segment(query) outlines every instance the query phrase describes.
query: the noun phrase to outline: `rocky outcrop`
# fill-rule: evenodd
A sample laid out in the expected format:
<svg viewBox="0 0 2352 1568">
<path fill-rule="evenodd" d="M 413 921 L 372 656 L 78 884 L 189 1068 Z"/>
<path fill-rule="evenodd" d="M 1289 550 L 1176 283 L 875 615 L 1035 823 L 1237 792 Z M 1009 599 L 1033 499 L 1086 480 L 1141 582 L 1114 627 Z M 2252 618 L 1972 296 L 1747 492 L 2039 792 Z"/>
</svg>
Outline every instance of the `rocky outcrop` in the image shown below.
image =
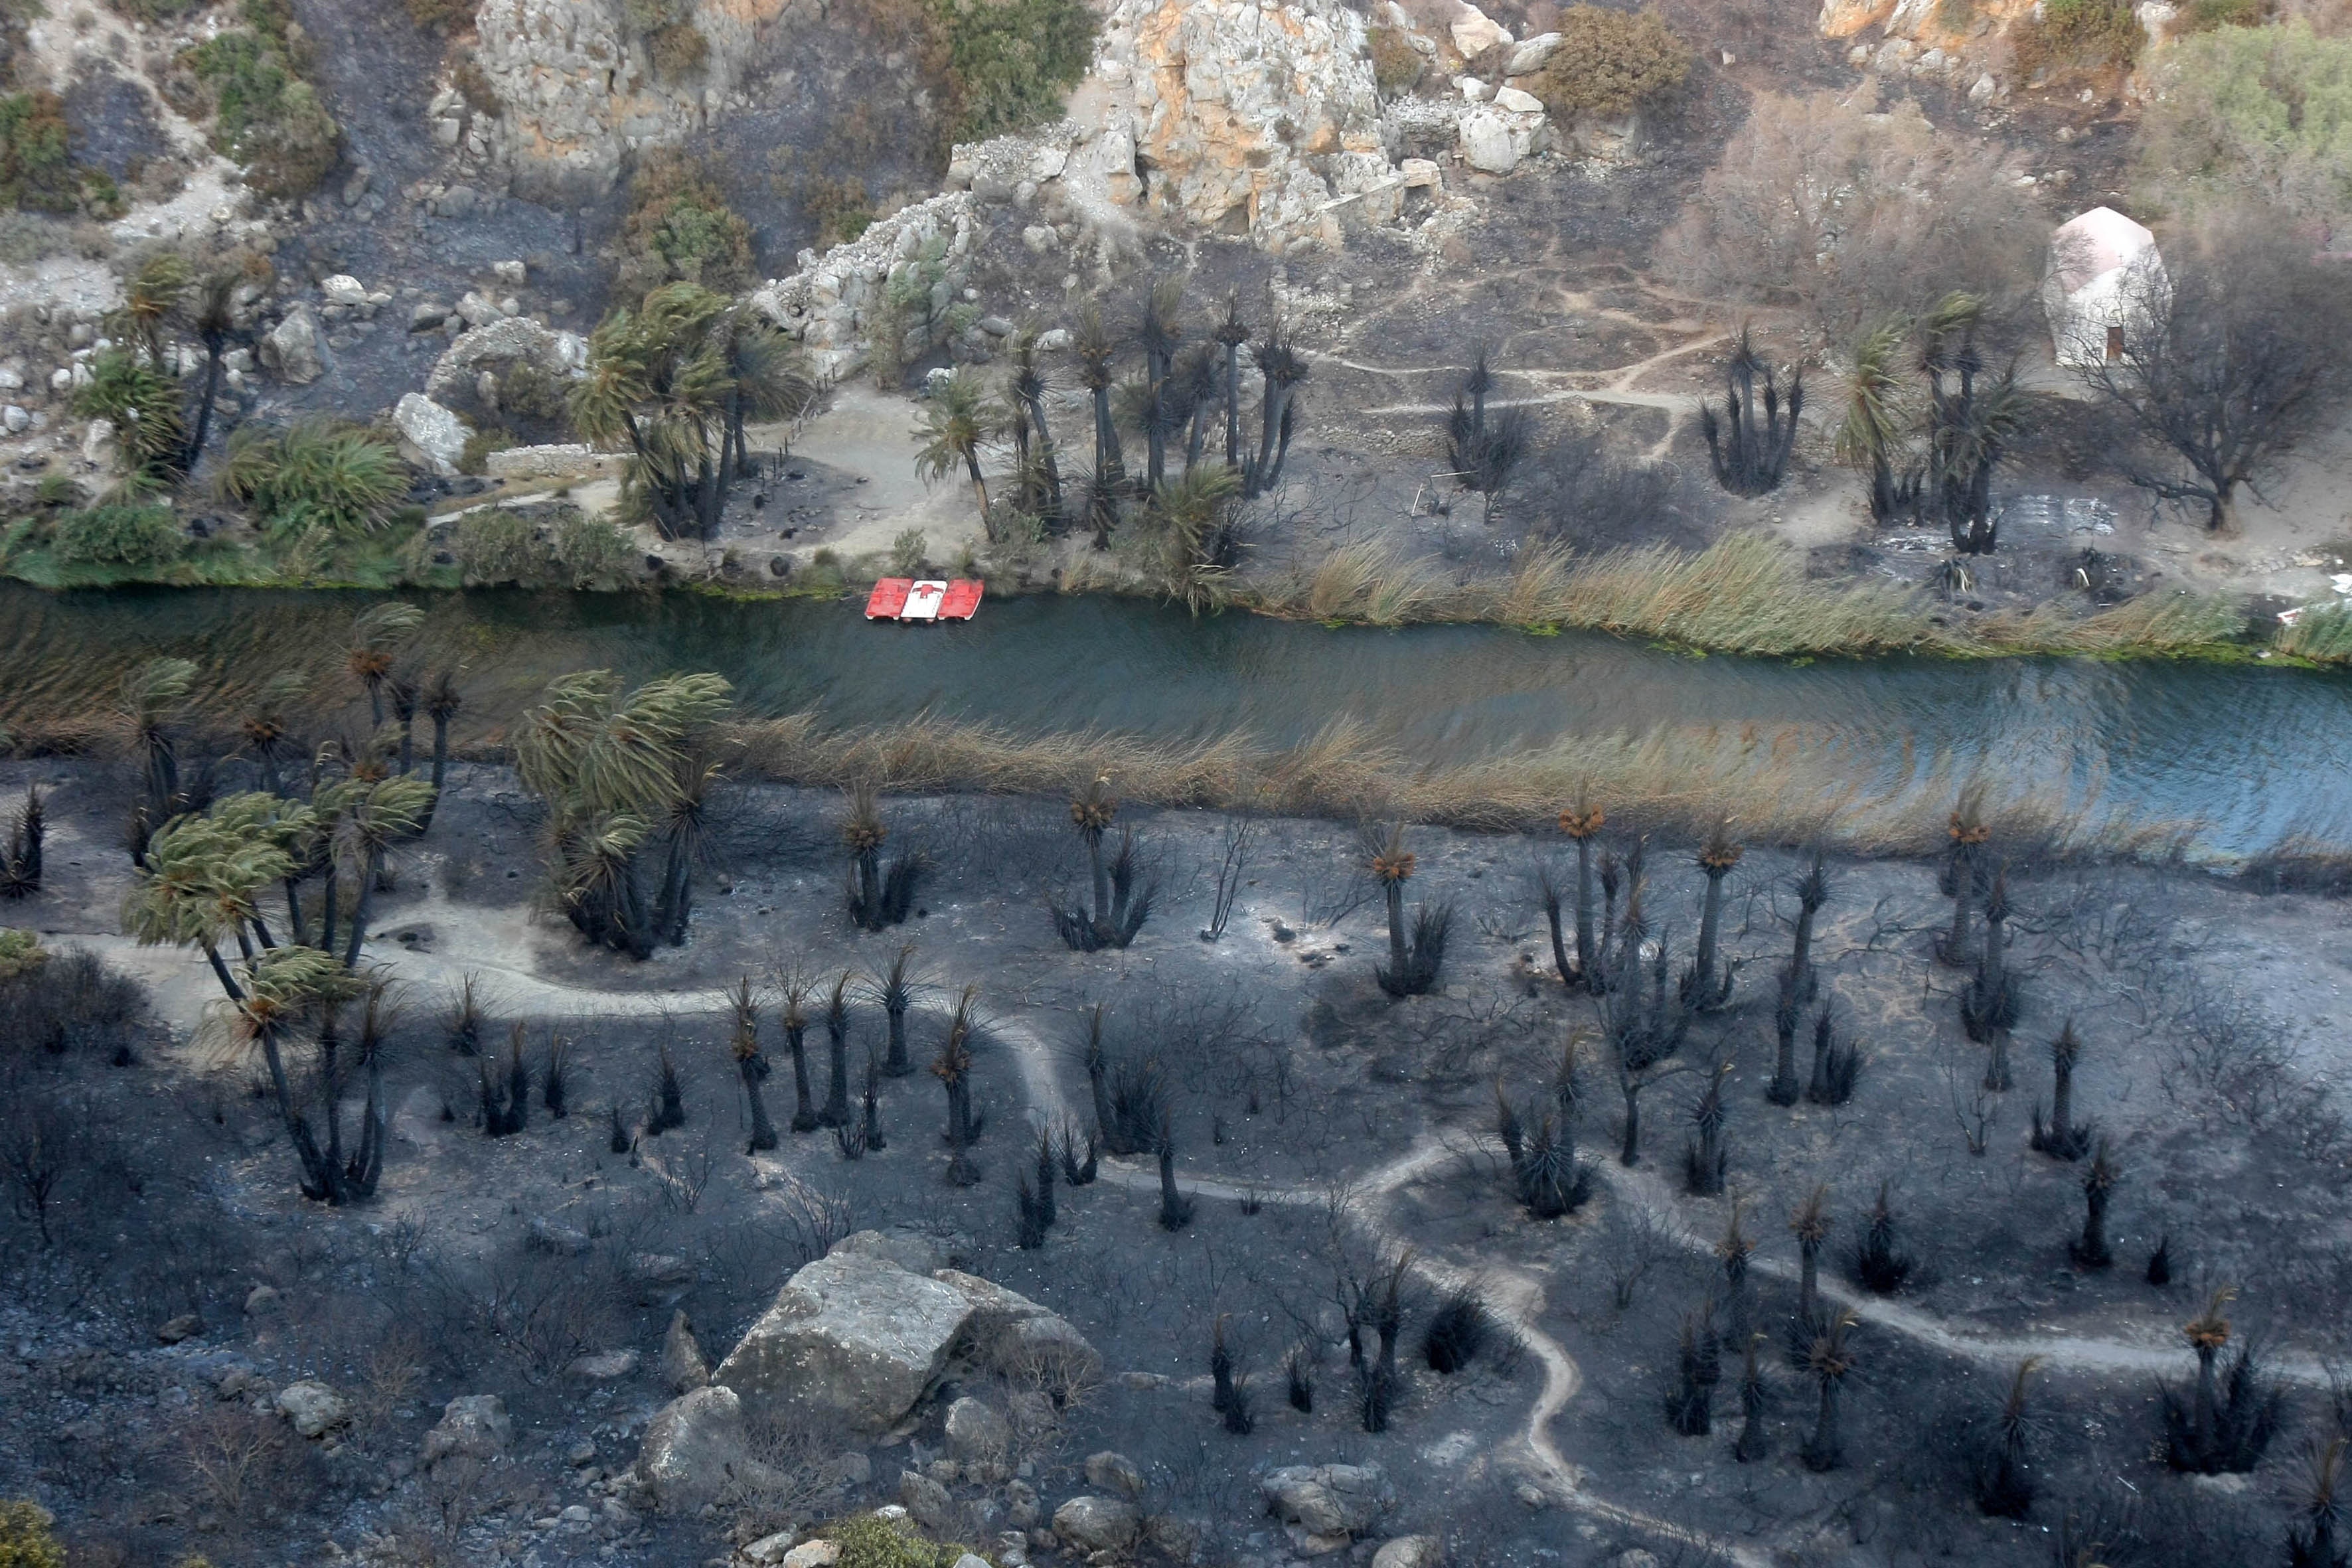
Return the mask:
<svg viewBox="0 0 2352 1568">
<path fill-rule="evenodd" d="M 323 374 L 324 367 L 317 321 L 307 303 L 298 303 L 261 339 L 260 353 L 261 363 L 290 384 L 306 385 Z"/>
<path fill-rule="evenodd" d="M 907 1414 L 938 1378 L 974 1309 L 967 1296 L 948 1285 L 910 1273 L 887 1259 L 846 1252 L 817 1259 L 795 1273 L 769 1309 L 712 1373 L 713 1388 L 724 1387 L 761 1414 L 823 1422 L 867 1435 L 887 1430 Z"/>
<path fill-rule="evenodd" d="M 1380 1465 L 1335 1465 L 1283 1467 L 1267 1472 L 1259 1482 L 1269 1510 L 1314 1537 L 1349 1539 L 1367 1531 L 1395 1502 L 1395 1495 Z"/>
<path fill-rule="evenodd" d="M 1099 134 L 1088 150 L 1113 201 L 1181 218 L 1196 228 L 1248 237 L 1267 249 L 1341 242 L 1340 203 L 1402 189 L 1384 145 L 1363 16 L 1333 0 L 1118 0 L 1105 20 L 1096 73 L 1108 99 Z"/>
<path fill-rule="evenodd" d="M 420 1461 L 429 1471 L 450 1466 L 486 1467 L 510 1448 L 514 1439 L 513 1423 L 499 1396 L 493 1394 L 457 1396 L 446 1404 L 441 1420 L 425 1435 L 419 1453 Z"/>
<path fill-rule="evenodd" d="M 647 1425 L 637 1462 L 637 1475 L 657 1506 L 671 1512 L 697 1506 L 732 1482 L 757 1483 L 766 1473 L 750 1456 L 748 1432 L 742 1404 L 733 1390 L 714 1384 L 688 1393 L 661 1409 Z"/>
<path fill-rule="evenodd" d="M 754 289 L 750 303 L 807 349 L 814 370 L 828 381 L 854 374 L 867 359 L 877 330 L 897 331 L 900 356 L 919 358 L 931 333 L 959 298 L 971 262 L 973 195 L 960 189 L 918 203 L 874 223 L 858 239 L 823 252 L 801 251 L 796 272 Z M 890 291 L 896 287 L 903 302 L 894 304 Z"/>
<path fill-rule="evenodd" d="M 661 1348 L 659 1369 L 664 1385 L 672 1394 L 682 1394 L 709 1384 L 710 1371 L 686 1311 L 675 1309 Z"/>
<path fill-rule="evenodd" d="M 1968 6 L 1951 6 L 1936 0 L 1823 0 L 1816 27 L 1826 39 L 1853 40 L 1848 61 L 1885 76 L 1907 75 L 1937 79 L 1966 89 L 1970 101 L 1983 106 L 2009 90 L 1997 73 L 2009 57 L 2008 39 L 2018 26 L 2042 14 L 2041 0 L 1979 0 Z M 2169 42 L 2179 9 L 2161 0 L 2145 0 L 2134 12 L 2151 47 Z M 2142 51 L 2143 65 L 2153 49 Z"/>
<path fill-rule="evenodd" d="M 1053 1531 L 1065 1542 L 1083 1552 L 1124 1552 L 1134 1544 L 1141 1532 L 1142 1517 L 1134 1504 L 1122 1499 L 1087 1495 L 1073 1498 L 1060 1506 L 1053 1516 Z"/>
<path fill-rule="evenodd" d="M 453 88 L 431 107 L 437 139 L 504 173 L 514 194 L 532 200 L 577 204 L 610 191 L 629 151 L 672 142 L 707 124 L 709 114 L 728 102 L 762 31 L 780 18 L 794 0 L 693 0 L 688 20 L 706 44 L 700 64 L 668 76 L 656 68 L 647 40 L 628 25 L 625 0 L 482 0 L 477 17 L 477 59 L 499 103 L 494 124 L 481 123 Z"/>
<path fill-rule="evenodd" d="M 409 393 L 403 395 L 394 410 L 393 421 L 417 463 L 444 477 L 455 476 L 471 432 L 458 416 L 422 394 Z"/>
<path fill-rule="evenodd" d="M 579 334 L 546 327 L 525 316 L 491 314 L 479 324 L 458 335 L 437 359 L 426 380 L 425 395 L 435 402 L 453 410 L 494 413 L 506 378 L 520 366 L 528 366 L 542 384 L 562 387 L 584 374 L 588 357 L 587 343 Z"/>
<path fill-rule="evenodd" d="M 317 1439 L 349 1422 L 352 1413 L 349 1401 L 328 1385 L 310 1379 L 289 1384 L 276 1394 L 275 1407 L 290 1421 L 300 1436 Z"/>
</svg>

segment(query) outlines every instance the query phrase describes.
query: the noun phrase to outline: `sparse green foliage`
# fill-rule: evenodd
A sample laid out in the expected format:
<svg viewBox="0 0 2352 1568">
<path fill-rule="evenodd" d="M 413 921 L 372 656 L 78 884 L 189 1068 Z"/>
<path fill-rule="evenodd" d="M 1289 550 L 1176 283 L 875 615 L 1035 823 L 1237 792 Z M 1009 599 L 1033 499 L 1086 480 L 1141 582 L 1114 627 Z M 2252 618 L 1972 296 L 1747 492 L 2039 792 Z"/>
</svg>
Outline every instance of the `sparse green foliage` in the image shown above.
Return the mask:
<svg viewBox="0 0 2352 1568">
<path fill-rule="evenodd" d="M 247 167 L 248 184 L 265 196 L 296 198 L 317 187 L 341 154 L 341 132 L 299 72 L 289 13 L 274 0 L 248 0 L 240 12 L 247 26 L 226 30 L 187 51 L 182 59 L 210 96 L 215 118 L 214 140 L 219 152 Z"/>
<path fill-rule="evenodd" d="M 1585 114 L 1605 119 L 1620 117 L 1682 84 L 1690 68 L 1691 47 L 1654 12 L 1630 13 L 1591 5 L 1574 5 L 1561 13 L 1556 26 L 1561 41 L 1535 77 L 1531 89 L 1553 113 L 1570 118 Z"/>
<path fill-rule="evenodd" d="M 76 211 L 79 187 L 73 170 L 62 101 L 52 92 L 30 91 L 0 96 L 0 207 L 63 214 Z"/>
<path fill-rule="evenodd" d="M 1064 97 L 1086 72 L 1097 26 L 1095 12 L 1081 0 L 925 0 L 934 24 L 943 37 L 949 120 L 957 141 L 980 141 L 1054 118 L 1061 112 Z"/>
<path fill-rule="evenodd" d="M 2272 26 L 2224 26 L 2179 41 L 2153 68 L 2157 88 L 2141 121 L 2140 179 L 2167 206 L 2191 212 L 2251 197 L 2274 205 L 2291 218 L 2339 237 L 2352 222 L 2352 35 L 2318 35 L 2308 20 L 2298 18 Z"/>
<path fill-rule="evenodd" d="M 1418 82 L 1425 69 L 1423 57 L 1412 47 L 1405 31 L 1385 24 L 1369 29 L 1369 45 L 1377 91 L 1384 98 L 1397 98 L 1410 92 Z"/>
<path fill-rule="evenodd" d="M 53 1518 L 46 1510 L 27 1499 L 0 1502 L 0 1568 L 64 1568 L 68 1559 L 64 1548 L 52 1532 Z"/>
<path fill-rule="evenodd" d="M 160 477 L 180 459 L 185 440 L 178 384 L 160 365 L 126 349 L 113 349 L 98 356 L 91 363 L 92 380 L 74 395 L 73 408 L 78 417 L 110 420 L 128 466 L 137 474 Z"/>
<path fill-rule="evenodd" d="M 2130 69 L 2147 37 L 2129 0 L 2043 0 L 2037 15 L 2021 18 L 2010 33 L 2014 66 L 2021 76 L 2030 78 L 2040 72 L 2105 68 Z"/>
<path fill-rule="evenodd" d="M 754 268 L 750 225 L 732 209 L 709 167 L 697 158 L 673 149 L 655 149 L 645 153 L 630 184 L 630 209 L 623 223 L 621 293 L 634 298 L 667 282 L 684 281 L 727 292 L 750 287 Z"/>
<path fill-rule="evenodd" d="M 176 559 L 187 542 L 168 507 L 159 505 L 110 504 L 66 513 L 57 520 L 54 547 L 59 559 L 72 563 L 136 566 L 152 565 Z"/>
</svg>

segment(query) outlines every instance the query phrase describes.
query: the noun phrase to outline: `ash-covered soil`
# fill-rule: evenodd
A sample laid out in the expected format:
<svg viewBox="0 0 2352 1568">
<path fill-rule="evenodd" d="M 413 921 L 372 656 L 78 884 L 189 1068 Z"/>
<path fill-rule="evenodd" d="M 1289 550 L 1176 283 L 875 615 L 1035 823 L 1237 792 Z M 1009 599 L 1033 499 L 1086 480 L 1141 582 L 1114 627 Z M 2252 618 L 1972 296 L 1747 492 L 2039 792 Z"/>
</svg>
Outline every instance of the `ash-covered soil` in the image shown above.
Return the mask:
<svg viewBox="0 0 2352 1568">
<path fill-rule="evenodd" d="M 214 978 L 199 959 L 121 940 L 123 768 L 55 759 L 0 769 L 0 803 L 38 781 L 52 803 L 46 889 L 6 917 L 140 978 L 153 1018 L 53 1052 L 5 1041 L 14 1104 L 70 1095 L 89 1144 L 47 1211 L 11 1221 L 0 1492 L 39 1497 L 78 1542 L 258 1562 L 324 1537 L 377 1561 L 700 1562 L 782 1516 L 727 1507 L 679 1520 L 645 1511 L 624 1475 L 656 1408 L 663 1335 L 681 1310 L 715 1362 L 797 1266 L 847 1229 L 899 1229 L 1069 1319 L 1104 1354 L 1103 1384 L 1023 1439 L 1021 1479 L 1051 1512 L 1105 1447 L 1142 1467 L 1151 1509 L 1199 1531 L 1198 1562 L 1275 1566 L 1296 1548 L 1260 1508 L 1252 1472 L 1276 1464 L 1378 1460 L 1401 1495 L 1376 1534 L 1439 1533 L 1454 1562 L 1610 1563 L 1629 1549 L 1745 1561 L 2042 1563 L 2059 1521 L 2132 1506 L 2151 1563 L 2281 1540 L 2294 1448 L 2332 1422 L 2326 1374 L 2352 1308 L 2339 1079 L 2347 968 L 2339 906 L 2179 868 L 2049 860 L 2030 844 L 2002 845 L 2020 1003 L 2010 1090 L 1990 1093 L 1936 942 L 1952 917 L 1935 864 L 1835 858 L 1814 944 L 1822 1000 L 1864 1058 L 1848 1103 L 1771 1105 L 1774 972 L 1786 961 L 1801 853 L 1753 846 L 1727 878 L 1721 929 L 1738 983 L 1642 1090 L 1639 1163 L 1619 1163 L 1624 1098 L 1601 1008 L 1558 980 L 1534 874 L 1574 875 L 1565 841 L 1416 830 L 1405 906 L 1451 901 L 1454 935 L 1435 994 L 1391 999 L 1372 983 L 1389 939 L 1358 834 L 1341 824 L 1262 820 L 1230 860 L 1234 824 L 1214 814 L 1129 812 L 1156 900 L 1125 952 L 1070 952 L 1049 916 L 1089 880 L 1064 802 L 969 796 L 885 800 L 891 845 L 929 857 L 912 919 L 872 935 L 845 919 L 839 798 L 772 786 L 728 787 L 717 802 L 689 940 L 643 963 L 588 949 L 541 904 L 537 810 L 502 768 L 461 765 L 429 835 L 399 851 L 367 938 L 402 1004 L 386 1069 L 393 1138 L 378 1197 L 340 1212 L 299 1198 L 291 1157 L 250 1062 L 227 1047 Z M 751 980 L 781 1125 L 795 1101 L 775 1000 L 785 976 L 871 975 L 909 942 L 926 989 L 909 1025 L 915 1073 L 877 1085 L 886 1148 L 853 1161 L 823 1131 L 751 1157 L 723 991 Z M 2194 1371 L 2179 1328 L 2228 1284 L 2238 1338 L 2264 1336 L 2288 1423 L 2252 1476 L 2191 1481 L 2163 1464 L 2156 1383 Z M 1097 1005 L 1113 1071 L 1156 1062 L 1190 1225 L 1165 1231 L 1152 1156 L 1106 1157 L 1092 1184 L 1064 1187 L 1043 1248 L 1016 1246 L 1013 1187 L 1043 1131 L 1093 1126 L 1082 1048 Z M 1822 1292 L 1855 1313 L 1836 1468 L 1806 1464 L 1820 1395 L 1788 1348 L 1798 1268 L 1788 1217 L 1818 1184 L 1830 1187 Z M 1570 1042 L 1591 1197 L 1566 1218 L 1534 1220 L 1511 1193 L 1494 1108 L 1553 1106 Z M 2070 1017 L 2083 1039 L 2074 1115 L 2110 1141 L 2112 1267 L 2078 1265 L 2085 1168 L 2027 1146 L 2052 1085 L 2047 1042 Z M 452 1051 L 446 1014 L 470 974 L 492 1068 L 515 1028 L 542 1094 L 550 1037 L 569 1041 L 564 1114 L 494 1139 L 477 1125 L 483 1060 Z M 899 1472 L 940 1458 L 944 1406 L 952 1387 L 883 1441 L 802 1434 L 794 1455 L 861 1454 L 793 1505 L 809 1519 L 897 1496 Z M 1362 1429 L 1340 1301 L 1407 1257 L 1406 1380 L 1384 1433 Z M 417 1464 L 420 1438 L 448 1398 L 490 1391 L 515 1414 L 516 1447 L 463 1497 Z M 963 988 L 978 987 L 976 1184 L 952 1184 L 929 1058 Z M 2034 1502 L 2021 1524 L 1980 1514 L 1975 1489 L 2003 1395 L 2029 1355 Z M 1705 886 L 1686 844 L 1648 846 L 1652 932 L 1684 952 Z M 1456 1289 L 1481 1300 L 1496 1330 L 1467 1370 L 1441 1375 L 1420 1352 L 1426 1324 Z M 1667 1426 L 1686 1320 L 1719 1347 L 1709 1436 Z M 1891 1296 L 1855 1284 L 1851 1259 L 1883 1183 L 1911 1275 Z M 352 1401 L 350 1424 L 310 1442 L 257 1406 L 307 1376 Z M 1686 1192 L 1695 1101 L 1722 1068 L 1726 1189 Z M 1253 1395 L 1255 1430 L 1230 1436 L 1210 1406 L 1210 1340 L 1220 1320 Z M 1738 1459 L 1741 1346 L 1764 1333 L 1763 1455 Z M 964 1477 L 950 1484 L 964 1534 L 996 1542 L 1018 1495 Z M 853 989 L 847 1060 L 886 1050 L 882 1012 Z M 686 1126 L 644 1132 L 665 1058 L 679 1075 Z M 1722 1261 L 1734 1216 L 1753 1253 L 1736 1289 Z M 238 1487 L 215 1455 L 249 1449 L 268 1464 Z M 810 1028 L 811 1093 L 830 1089 L 823 1027 Z M 1294 1357 L 1317 1389 L 1307 1414 L 1285 1397 Z M 1235 864 L 1228 921 L 1211 942 L 1221 868 Z M 635 1351 L 619 1373 L 589 1377 L 581 1356 Z"/>
</svg>

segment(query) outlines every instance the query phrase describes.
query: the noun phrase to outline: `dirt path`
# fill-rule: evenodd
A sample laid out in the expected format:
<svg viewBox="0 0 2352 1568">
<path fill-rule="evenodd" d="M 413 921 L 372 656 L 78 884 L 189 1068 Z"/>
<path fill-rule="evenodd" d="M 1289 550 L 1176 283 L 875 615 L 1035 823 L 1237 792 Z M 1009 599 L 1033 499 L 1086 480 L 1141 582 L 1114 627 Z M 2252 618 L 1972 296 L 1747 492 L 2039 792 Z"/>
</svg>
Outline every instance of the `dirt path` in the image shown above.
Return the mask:
<svg viewBox="0 0 2352 1568">
<path fill-rule="evenodd" d="M 1507 1265 L 1483 1264 L 1474 1274 L 1416 1257 L 1413 1272 L 1440 1291 L 1473 1282 L 1542 1368 L 1542 1384 L 1521 1436 L 1548 1500 L 1622 1527 L 1720 1554 L 1745 1568 L 1766 1568 L 1767 1553 L 1621 1506 L 1586 1489 L 1581 1470 L 1559 1451 L 1550 1425 L 1584 1386 L 1580 1368 L 1563 1346 L 1538 1327 L 1545 1299 L 1540 1280 Z M 432 921 L 437 939 L 466 958 L 405 951 L 380 955 L 400 981 L 419 986 L 453 985 L 467 973 L 494 981 L 505 1005 L 559 1014 L 640 1016 L 722 1005 L 717 990 L 608 990 L 548 979 L 530 968 L 538 928 L 515 941 L 513 913 L 458 905 L 435 894 L 404 916 Z M 1980 1335 L 1955 1330 L 1924 1310 L 1851 1291 L 1825 1279 L 1820 1291 L 1863 1321 L 1953 1355 L 2004 1366 L 2035 1354 L 2054 1369 L 2099 1374 L 2175 1375 L 2182 1369 L 2182 1348 L 2157 1342 L 2097 1339 L 2056 1331 L 2027 1336 Z M 1189 1179 L 1182 1185 L 1196 1196 L 1338 1209 L 1386 1248 L 1410 1245 L 1385 1218 L 1386 1201 L 1401 1189 L 1479 1145 L 1431 1137 L 1352 1183 L 1338 1187 L 1244 1184 L 1220 1179 Z M 199 1027 L 220 1005 L 216 984 L 204 961 L 178 949 L 141 948 L 121 937 L 89 935 L 76 939 L 148 983 L 166 1020 L 185 1031 Z M 1011 1051 L 1033 1111 L 1055 1126 L 1069 1112 L 1054 1068 L 1056 1047 L 1025 1022 L 1000 1017 L 989 1028 Z M 1684 1228 L 1662 1182 L 1653 1173 L 1601 1160 L 1591 1168 L 1619 1196 L 1663 1219 L 1680 1246 L 1705 1252 L 1708 1244 Z M 2328 1370 L 2309 1357 L 2278 1356 L 2268 1363 L 2273 1375 L 2304 1386 L 2328 1387 Z M 1156 1189 L 1157 1170 L 1108 1159 L 1098 1178 L 1128 1188 Z M 1796 1271 L 1781 1260 L 1759 1258 L 1750 1266 L 1775 1278 L 1792 1279 Z"/>
</svg>

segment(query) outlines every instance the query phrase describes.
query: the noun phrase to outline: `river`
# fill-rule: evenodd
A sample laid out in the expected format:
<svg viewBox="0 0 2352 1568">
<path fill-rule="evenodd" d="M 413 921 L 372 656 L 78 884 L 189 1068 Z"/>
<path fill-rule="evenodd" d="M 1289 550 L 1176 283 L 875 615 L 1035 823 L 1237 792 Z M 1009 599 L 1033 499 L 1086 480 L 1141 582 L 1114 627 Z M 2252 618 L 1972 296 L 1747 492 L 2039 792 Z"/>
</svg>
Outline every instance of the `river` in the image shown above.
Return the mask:
<svg viewBox="0 0 2352 1568">
<path fill-rule="evenodd" d="M 2095 816 L 2197 823 L 2190 847 L 2205 857 L 2242 856 L 2300 831 L 2352 842 L 2352 675 L 2245 667 L 2049 659 L 1776 661 L 1679 654 L 1595 634 L 1537 637 L 1487 626 L 1339 630 L 1234 614 L 1202 619 L 1138 600 L 1052 595 L 992 600 L 968 626 L 867 625 L 850 602 L 741 602 L 678 593 L 656 597 L 476 593 L 404 595 L 429 610 L 420 644 L 434 663 L 463 659 L 468 735 L 493 735 L 554 673 L 605 666 L 634 679 L 673 670 L 717 670 L 735 683 L 746 709 L 771 714 L 815 708 L 831 725 L 861 725 L 931 713 L 1032 732 L 1097 728 L 1171 739 L 1242 729 L 1272 747 L 1297 742 L 1342 714 L 1364 720 L 1413 758 L 1453 761 L 1539 746 L 1569 735 L 1679 731 L 1798 746 L 1881 795 L 1978 775 L 2010 792 L 2039 787 Z M 123 668 L 162 653 L 193 658 L 204 670 L 205 700 L 224 716 L 269 676 L 292 668 L 337 692 L 351 618 L 374 598 L 360 594 L 184 589 L 55 594 L 0 585 L 0 721 L 52 721 L 106 710 Z"/>
</svg>

